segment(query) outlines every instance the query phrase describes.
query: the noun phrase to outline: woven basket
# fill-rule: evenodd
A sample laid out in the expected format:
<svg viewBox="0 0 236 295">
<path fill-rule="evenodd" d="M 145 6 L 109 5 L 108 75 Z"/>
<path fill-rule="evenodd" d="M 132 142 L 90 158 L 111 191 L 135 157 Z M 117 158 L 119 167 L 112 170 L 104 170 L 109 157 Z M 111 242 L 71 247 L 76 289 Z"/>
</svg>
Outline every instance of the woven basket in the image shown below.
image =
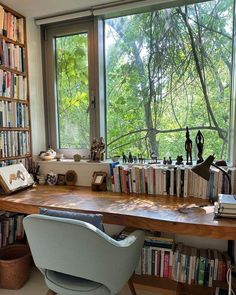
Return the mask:
<svg viewBox="0 0 236 295">
<path fill-rule="evenodd" d="M 18 289 L 22 287 L 29 277 L 32 264 L 32 259 L 30 251 L 28 246 L 26 245 L 15 244 L 4 248 L 0 248 L 0 287 L 8 289 Z"/>
</svg>

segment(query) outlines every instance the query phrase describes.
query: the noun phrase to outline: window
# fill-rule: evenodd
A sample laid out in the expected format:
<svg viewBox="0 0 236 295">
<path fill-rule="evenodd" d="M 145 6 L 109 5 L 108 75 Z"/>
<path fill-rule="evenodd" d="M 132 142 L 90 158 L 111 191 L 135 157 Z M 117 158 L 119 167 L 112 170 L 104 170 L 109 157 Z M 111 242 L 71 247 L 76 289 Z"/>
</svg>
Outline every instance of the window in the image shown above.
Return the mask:
<svg viewBox="0 0 236 295">
<path fill-rule="evenodd" d="M 57 149 L 66 149 L 89 148 L 93 137 L 103 136 L 103 122 L 106 128 L 107 157 L 130 152 L 135 155 L 141 154 L 145 158 L 149 158 L 152 151 L 160 158 L 171 156 L 174 159 L 181 154 L 185 157 L 186 126 L 188 126 L 193 144 L 193 158 L 197 159 L 196 136 L 199 129 L 203 133 L 204 139 L 204 156 L 214 153 L 217 158 L 228 159 L 229 149 L 229 133 L 231 106 L 231 82 L 232 68 L 234 0 L 215 0 L 211 1 L 129 15 L 104 19 L 103 26 L 95 25 L 92 21 L 86 22 L 70 22 L 58 25 L 45 26 L 46 38 L 44 43 L 45 53 L 45 69 L 47 96 L 48 122 L 48 143 Z M 105 94 L 101 90 L 100 86 L 104 86 Z M 105 46 L 103 51 L 97 48 Z M 104 59 L 104 65 L 98 61 Z M 104 85 L 98 82 L 104 79 Z M 99 19 L 93 18 L 96 24 Z M 101 103 L 105 97 L 106 103 Z"/>
<path fill-rule="evenodd" d="M 228 153 L 228 134 L 230 118 L 230 102 L 232 51 L 233 19 L 233 1 L 216 0 L 207 2 L 115 18 L 105 20 L 106 78 L 107 100 L 107 131 L 108 153 L 112 155 L 130 151 L 136 154 L 142 153 L 147 158 L 150 152 L 154 152 L 161 158 L 171 156 L 175 159 L 177 155 L 183 154 L 185 159 L 185 129 L 187 125 L 190 130 L 190 137 L 193 142 L 193 153 L 197 159 L 197 152 L 195 142 L 196 134 L 200 129 L 205 139 L 204 155 L 215 153 L 216 157 L 227 159 Z"/>
<path fill-rule="evenodd" d="M 48 138 L 48 144 L 66 154 L 71 151 L 77 149 L 90 149 L 90 130 L 95 130 L 95 117 L 94 98 L 92 94 L 95 92 L 94 79 L 94 50 L 92 46 L 93 42 L 93 23 L 87 21 L 82 23 L 78 21 L 63 25 L 50 26 L 45 29 L 46 35 L 46 39 L 44 43 L 45 53 L 45 80 L 47 92 Z"/>
</svg>

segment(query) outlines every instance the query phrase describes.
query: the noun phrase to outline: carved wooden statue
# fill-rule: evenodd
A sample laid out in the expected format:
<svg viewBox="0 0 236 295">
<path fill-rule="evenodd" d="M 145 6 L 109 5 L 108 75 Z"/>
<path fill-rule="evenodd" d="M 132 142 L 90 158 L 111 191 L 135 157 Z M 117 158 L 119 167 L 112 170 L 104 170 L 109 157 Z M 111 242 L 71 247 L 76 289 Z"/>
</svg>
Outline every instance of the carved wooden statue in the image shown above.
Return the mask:
<svg viewBox="0 0 236 295">
<path fill-rule="evenodd" d="M 195 140 L 198 152 L 198 156 L 197 154 L 198 157 L 197 164 L 203 162 L 203 156 L 202 158 L 203 151 L 204 141 L 204 137 L 200 130 L 199 130 L 196 136 Z"/>
<path fill-rule="evenodd" d="M 190 138 L 188 127 L 186 127 L 186 139 L 185 143 L 186 157 L 186 164 L 188 165 L 192 165 L 192 140 Z"/>
</svg>

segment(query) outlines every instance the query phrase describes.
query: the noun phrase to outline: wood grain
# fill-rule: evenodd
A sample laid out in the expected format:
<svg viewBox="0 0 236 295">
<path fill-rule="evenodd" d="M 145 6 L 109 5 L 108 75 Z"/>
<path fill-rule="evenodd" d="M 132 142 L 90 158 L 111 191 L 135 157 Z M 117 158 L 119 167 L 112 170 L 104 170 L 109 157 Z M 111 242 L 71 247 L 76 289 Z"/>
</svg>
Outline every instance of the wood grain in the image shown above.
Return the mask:
<svg viewBox="0 0 236 295">
<path fill-rule="evenodd" d="M 202 204 L 207 202 L 203 200 L 195 198 L 188 198 L 182 199 L 175 197 L 165 196 L 131 195 L 108 192 L 96 192 L 87 187 L 38 185 L 8 196 L 4 196 L 0 197 L 0 209 L 15 212 L 19 212 L 29 214 L 34 213 L 38 213 L 40 207 L 45 207 L 53 209 L 59 209 L 83 212 L 100 213 L 104 214 L 104 222 L 108 223 L 128 226 L 137 228 L 168 232 L 172 232 L 180 234 L 234 240 L 236 236 L 236 220 L 232 219 L 214 219 L 213 213 L 207 214 L 201 209 L 185 214 L 178 211 L 181 206 L 192 204 Z"/>
</svg>

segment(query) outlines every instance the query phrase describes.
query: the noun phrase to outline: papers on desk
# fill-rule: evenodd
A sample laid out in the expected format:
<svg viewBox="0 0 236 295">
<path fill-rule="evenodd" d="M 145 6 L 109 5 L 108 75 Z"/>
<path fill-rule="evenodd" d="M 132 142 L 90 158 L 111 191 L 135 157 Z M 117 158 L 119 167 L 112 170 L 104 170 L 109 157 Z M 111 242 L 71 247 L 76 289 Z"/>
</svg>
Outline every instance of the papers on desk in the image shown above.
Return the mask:
<svg viewBox="0 0 236 295">
<path fill-rule="evenodd" d="M 195 213 L 199 212 L 207 214 L 213 213 L 214 211 L 214 206 L 207 206 L 209 205 L 203 206 L 199 206 L 195 204 L 191 204 L 186 206 L 185 205 L 179 208 L 178 211 L 185 214 L 191 213 Z"/>
</svg>

